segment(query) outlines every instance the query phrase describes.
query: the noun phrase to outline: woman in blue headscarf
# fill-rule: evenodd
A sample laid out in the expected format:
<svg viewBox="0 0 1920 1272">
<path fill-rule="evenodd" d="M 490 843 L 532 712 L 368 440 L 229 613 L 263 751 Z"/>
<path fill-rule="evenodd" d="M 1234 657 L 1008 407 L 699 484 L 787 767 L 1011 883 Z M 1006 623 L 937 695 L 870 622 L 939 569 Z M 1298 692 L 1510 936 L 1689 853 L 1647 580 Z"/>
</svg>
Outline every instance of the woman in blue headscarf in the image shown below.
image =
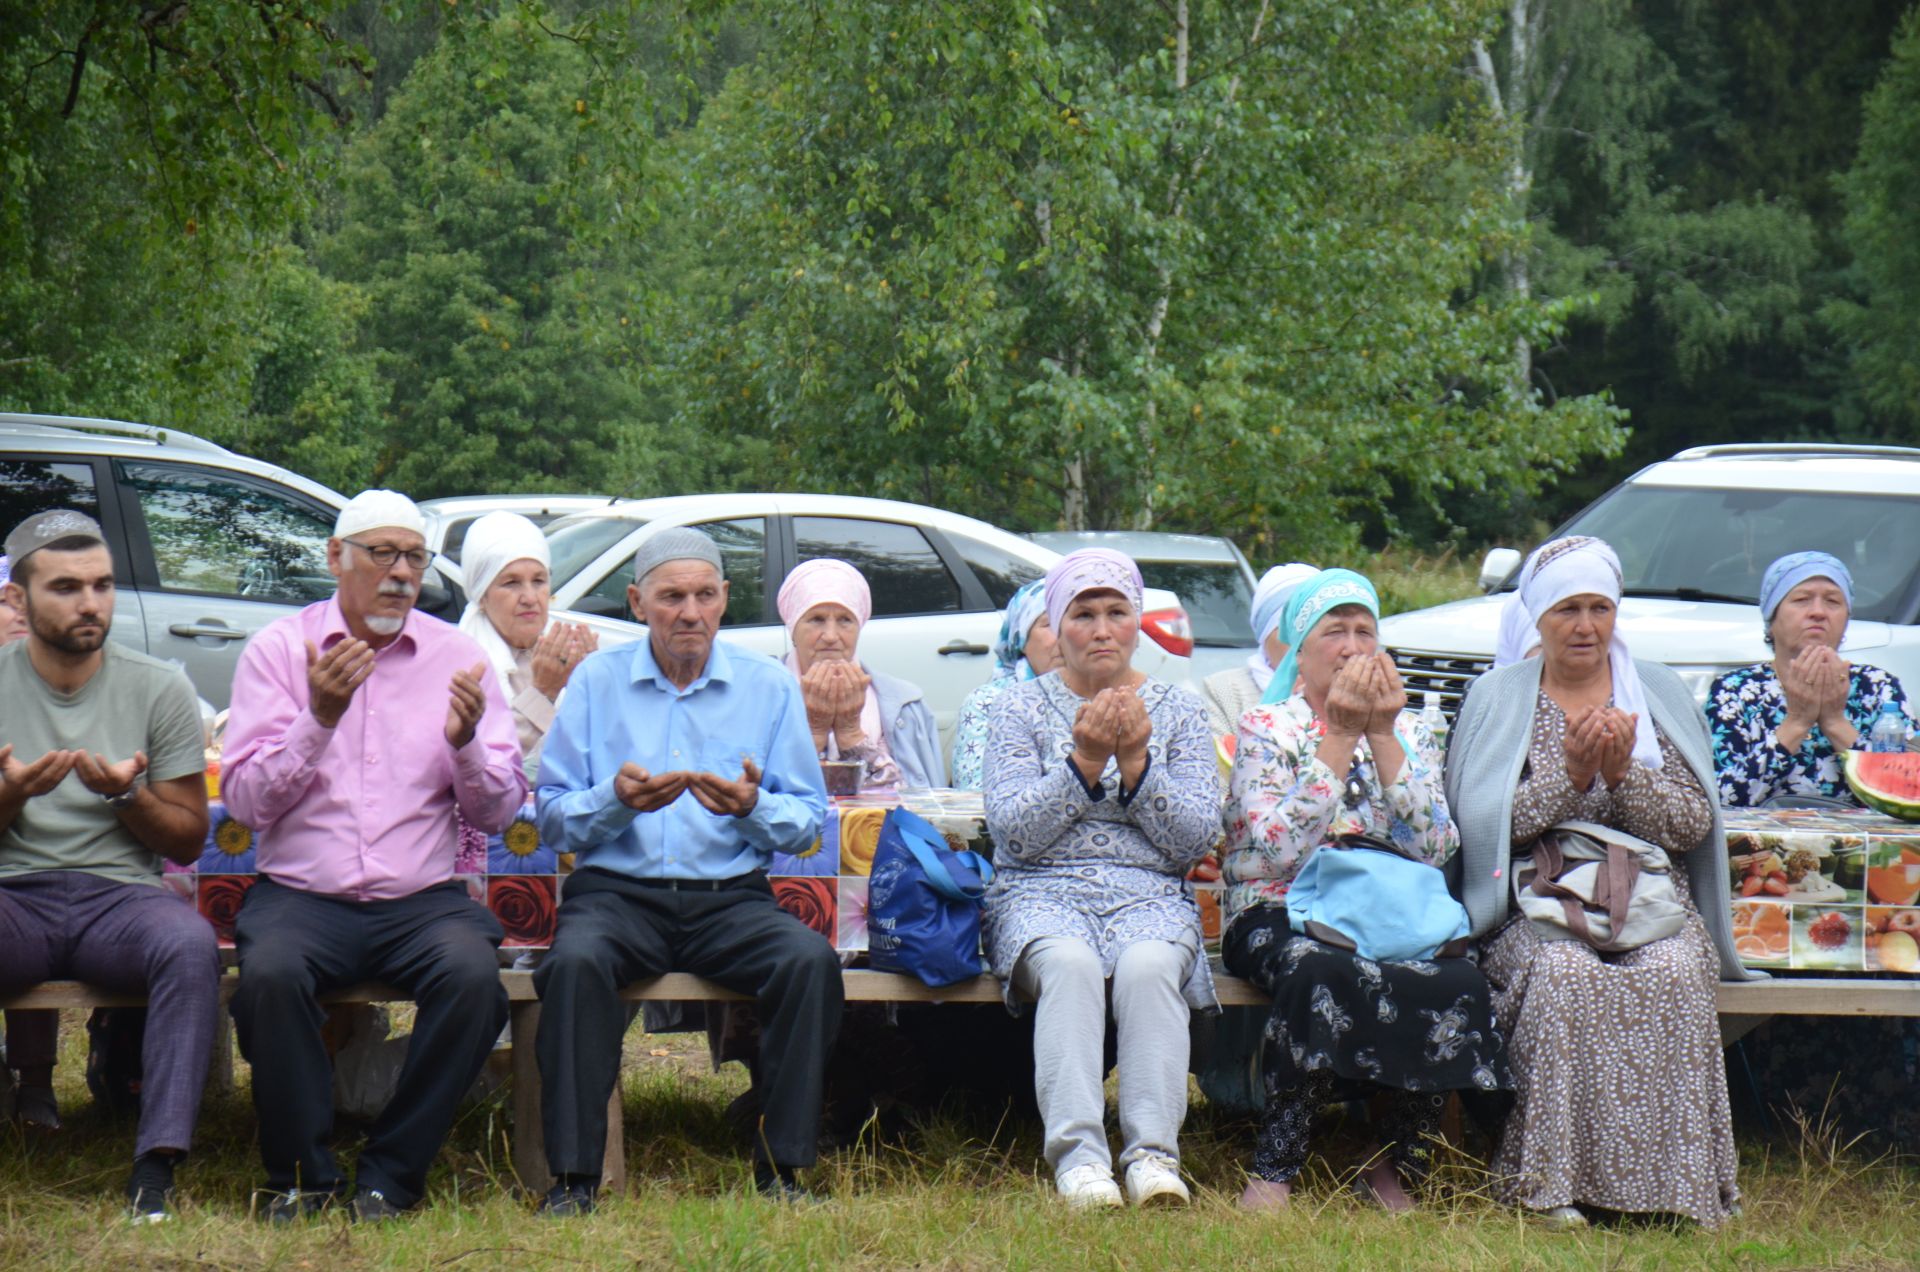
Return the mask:
<svg viewBox="0 0 1920 1272">
<path fill-rule="evenodd" d="M 972 691 L 963 702 L 955 735 L 950 781 L 955 789 L 981 789 L 991 705 L 1011 686 L 1051 672 L 1057 662 L 1057 644 L 1048 622 L 1042 578 L 1021 586 L 1010 599 L 993 650 L 996 665 L 992 679 Z"/>
<path fill-rule="evenodd" d="M 1223 953 L 1227 969 L 1252 981 L 1273 997 L 1262 1057 L 1267 1098 L 1242 1207 L 1260 1211 L 1285 1206 L 1306 1159 L 1316 1116 L 1330 1101 L 1386 1093 L 1387 1116 L 1380 1130 L 1388 1149 L 1359 1179 L 1363 1193 L 1392 1210 L 1412 1206 L 1406 1188 L 1423 1178 L 1447 1091 L 1480 1092 L 1498 1108 L 1511 1079 L 1486 980 L 1466 956 L 1404 961 L 1375 960 L 1292 929 L 1286 899 L 1301 869 L 1316 852 L 1352 834 L 1390 842 L 1401 855 L 1440 869 L 1460 843 L 1442 791 L 1442 749 L 1406 704 L 1405 689 L 1389 657 L 1378 648 L 1378 595 L 1364 576 L 1339 569 L 1319 572 L 1296 589 L 1279 624 L 1288 649 L 1260 704 L 1239 720 L 1227 816 Z"/>
<path fill-rule="evenodd" d="M 1867 734 L 1885 702 L 1893 702 L 1905 715 L 1906 695 L 1898 680 L 1880 668 L 1849 662 L 1837 652 L 1846 631 L 1853 603 L 1852 578 L 1845 564 L 1825 552 L 1804 551 L 1777 559 L 1763 575 L 1759 606 L 1773 660 L 1728 672 L 1713 682 L 1706 707 L 1722 806 L 1749 807 L 1809 796 L 1854 801 L 1841 773 L 1840 754 L 1865 746 Z"/>
</svg>

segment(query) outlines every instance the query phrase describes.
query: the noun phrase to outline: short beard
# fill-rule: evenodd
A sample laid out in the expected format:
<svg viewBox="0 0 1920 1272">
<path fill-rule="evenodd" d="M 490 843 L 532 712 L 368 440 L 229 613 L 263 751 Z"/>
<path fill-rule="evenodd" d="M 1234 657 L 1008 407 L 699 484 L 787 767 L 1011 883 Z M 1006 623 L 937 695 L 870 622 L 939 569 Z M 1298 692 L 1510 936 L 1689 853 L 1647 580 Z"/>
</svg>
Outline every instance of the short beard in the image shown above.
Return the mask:
<svg viewBox="0 0 1920 1272">
<path fill-rule="evenodd" d="M 363 620 L 368 629 L 376 635 L 389 636 L 399 633 L 405 625 L 405 617 L 381 616 L 367 616 Z"/>
<path fill-rule="evenodd" d="M 44 644 L 64 653 L 72 655 L 83 655 L 95 652 L 102 648 L 110 632 L 111 620 L 103 618 L 98 636 L 83 637 L 72 635 L 70 630 L 44 625 L 35 618 L 30 601 L 26 608 L 26 616 L 31 634 Z"/>
</svg>

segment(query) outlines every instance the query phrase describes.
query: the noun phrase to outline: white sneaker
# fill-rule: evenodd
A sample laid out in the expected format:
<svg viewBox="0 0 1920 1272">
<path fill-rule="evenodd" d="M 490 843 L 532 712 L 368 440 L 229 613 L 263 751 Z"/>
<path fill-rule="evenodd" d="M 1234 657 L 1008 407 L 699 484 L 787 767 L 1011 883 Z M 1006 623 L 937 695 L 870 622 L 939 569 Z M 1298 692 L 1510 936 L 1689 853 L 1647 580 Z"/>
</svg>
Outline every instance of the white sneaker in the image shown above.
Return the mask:
<svg viewBox="0 0 1920 1272">
<path fill-rule="evenodd" d="M 1118 1207 L 1122 1205 L 1122 1194 L 1112 1175 L 1111 1169 L 1103 1164 L 1091 1163 L 1068 1170 L 1058 1177 L 1057 1186 L 1059 1193 L 1073 1209 L 1084 1209 Z"/>
<path fill-rule="evenodd" d="M 1185 1205 L 1191 1202 L 1190 1192 L 1179 1176 L 1176 1162 L 1171 1158 L 1150 1154 L 1138 1158 L 1129 1165 L 1126 1172 L 1126 1191 L 1131 1202 L 1136 1206 L 1163 1205 Z"/>
</svg>

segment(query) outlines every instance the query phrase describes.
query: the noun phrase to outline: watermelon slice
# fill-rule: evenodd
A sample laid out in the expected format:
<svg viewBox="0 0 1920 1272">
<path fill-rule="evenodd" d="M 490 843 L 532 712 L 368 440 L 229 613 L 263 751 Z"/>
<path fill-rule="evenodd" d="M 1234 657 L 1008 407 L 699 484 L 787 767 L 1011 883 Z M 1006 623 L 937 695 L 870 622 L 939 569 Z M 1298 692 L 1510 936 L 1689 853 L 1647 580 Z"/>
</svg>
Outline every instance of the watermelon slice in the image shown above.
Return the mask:
<svg viewBox="0 0 1920 1272">
<path fill-rule="evenodd" d="M 1844 753 L 1843 768 L 1846 780 L 1853 791 L 1868 806 L 1899 819 L 1920 822 L 1920 752 L 1863 752 L 1850 750 Z"/>
</svg>

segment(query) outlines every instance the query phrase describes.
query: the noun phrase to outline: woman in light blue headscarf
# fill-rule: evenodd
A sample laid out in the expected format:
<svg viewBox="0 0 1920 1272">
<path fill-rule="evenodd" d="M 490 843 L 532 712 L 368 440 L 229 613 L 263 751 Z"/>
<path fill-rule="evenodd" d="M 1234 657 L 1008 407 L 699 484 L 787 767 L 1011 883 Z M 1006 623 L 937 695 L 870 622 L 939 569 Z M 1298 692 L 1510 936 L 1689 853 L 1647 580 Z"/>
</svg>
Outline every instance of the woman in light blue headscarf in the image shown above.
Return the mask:
<svg viewBox="0 0 1920 1272">
<path fill-rule="evenodd" d="M 1287 893 L 1312 855 L 1356 834 L 1391 843 L 1404 857 L 1441 869 L 1460 844 L 1443 792 L 1441 746 L 1407 706 L 1404 685 L 1378 642 L 1378 596 L 1365 576 L 1339 569 L 1318 572 L 1294 591 L 1279 625 L 1288 649 L 1261 703 L 1240 718 L 1227 807 L 1223 952 L 1226 967 L 1271 994 L 1273 1007 L 1264 1036 L 1265 1109 L 1241 1206 L 1258 1211 L 1286 1206 L 1307 1157 L 1318 1113 L 1329 1102 L 1384 1093 L 1387 1114 L 1379 1131 L 1388 1148 L 1360 1178 L 1363 1194 L 1389 1209 L 1406 1209 L 1431 1163 L 1431 1141 L 1448 1091 L 1476 1093 L 1476 1108 L 1497 1107 L 1512 1084 L 1486 981 L 1470 958 L 1379 961 L 1292 928 Z M 1434 1029 L 1444 1019 L 1448 1044 L 1436 1047 Z"/>
<path fill-rule="evenodd" d="M 955 734 L 951 779 L 954 789 L 981 789 L 991 705 L 1011 686 L 1050 672 L 1057 663 L 1056 642 L 1047 618 L 1043 579 L 1029 582 L 1018 589 L 1008 603 L 993 649 L 996 664 L 993 678 L 971 692 L 963 702 Z"/>
<path fill-rule="evenodd" d="M 1883 704 L 1891 702 L 1905 715 L 1907 697 L 1898 679 L 1878 667 L 1849 662 L 1839 654 L 1853 605 L 1853 580 L 1845 564 L 1826 552 L 1802 551 L 1779 558 L 1763 575 L 1759 607 L 1772 660 L 1725 673 L 1711 684 L 1706 707 L 1721 801 L 1725 807 L 1746 807 L 1809 798 L 1855 802 L 1842 774 L 1840 758 L 1846 750 L 1862 748 Z"/>
</svg>

